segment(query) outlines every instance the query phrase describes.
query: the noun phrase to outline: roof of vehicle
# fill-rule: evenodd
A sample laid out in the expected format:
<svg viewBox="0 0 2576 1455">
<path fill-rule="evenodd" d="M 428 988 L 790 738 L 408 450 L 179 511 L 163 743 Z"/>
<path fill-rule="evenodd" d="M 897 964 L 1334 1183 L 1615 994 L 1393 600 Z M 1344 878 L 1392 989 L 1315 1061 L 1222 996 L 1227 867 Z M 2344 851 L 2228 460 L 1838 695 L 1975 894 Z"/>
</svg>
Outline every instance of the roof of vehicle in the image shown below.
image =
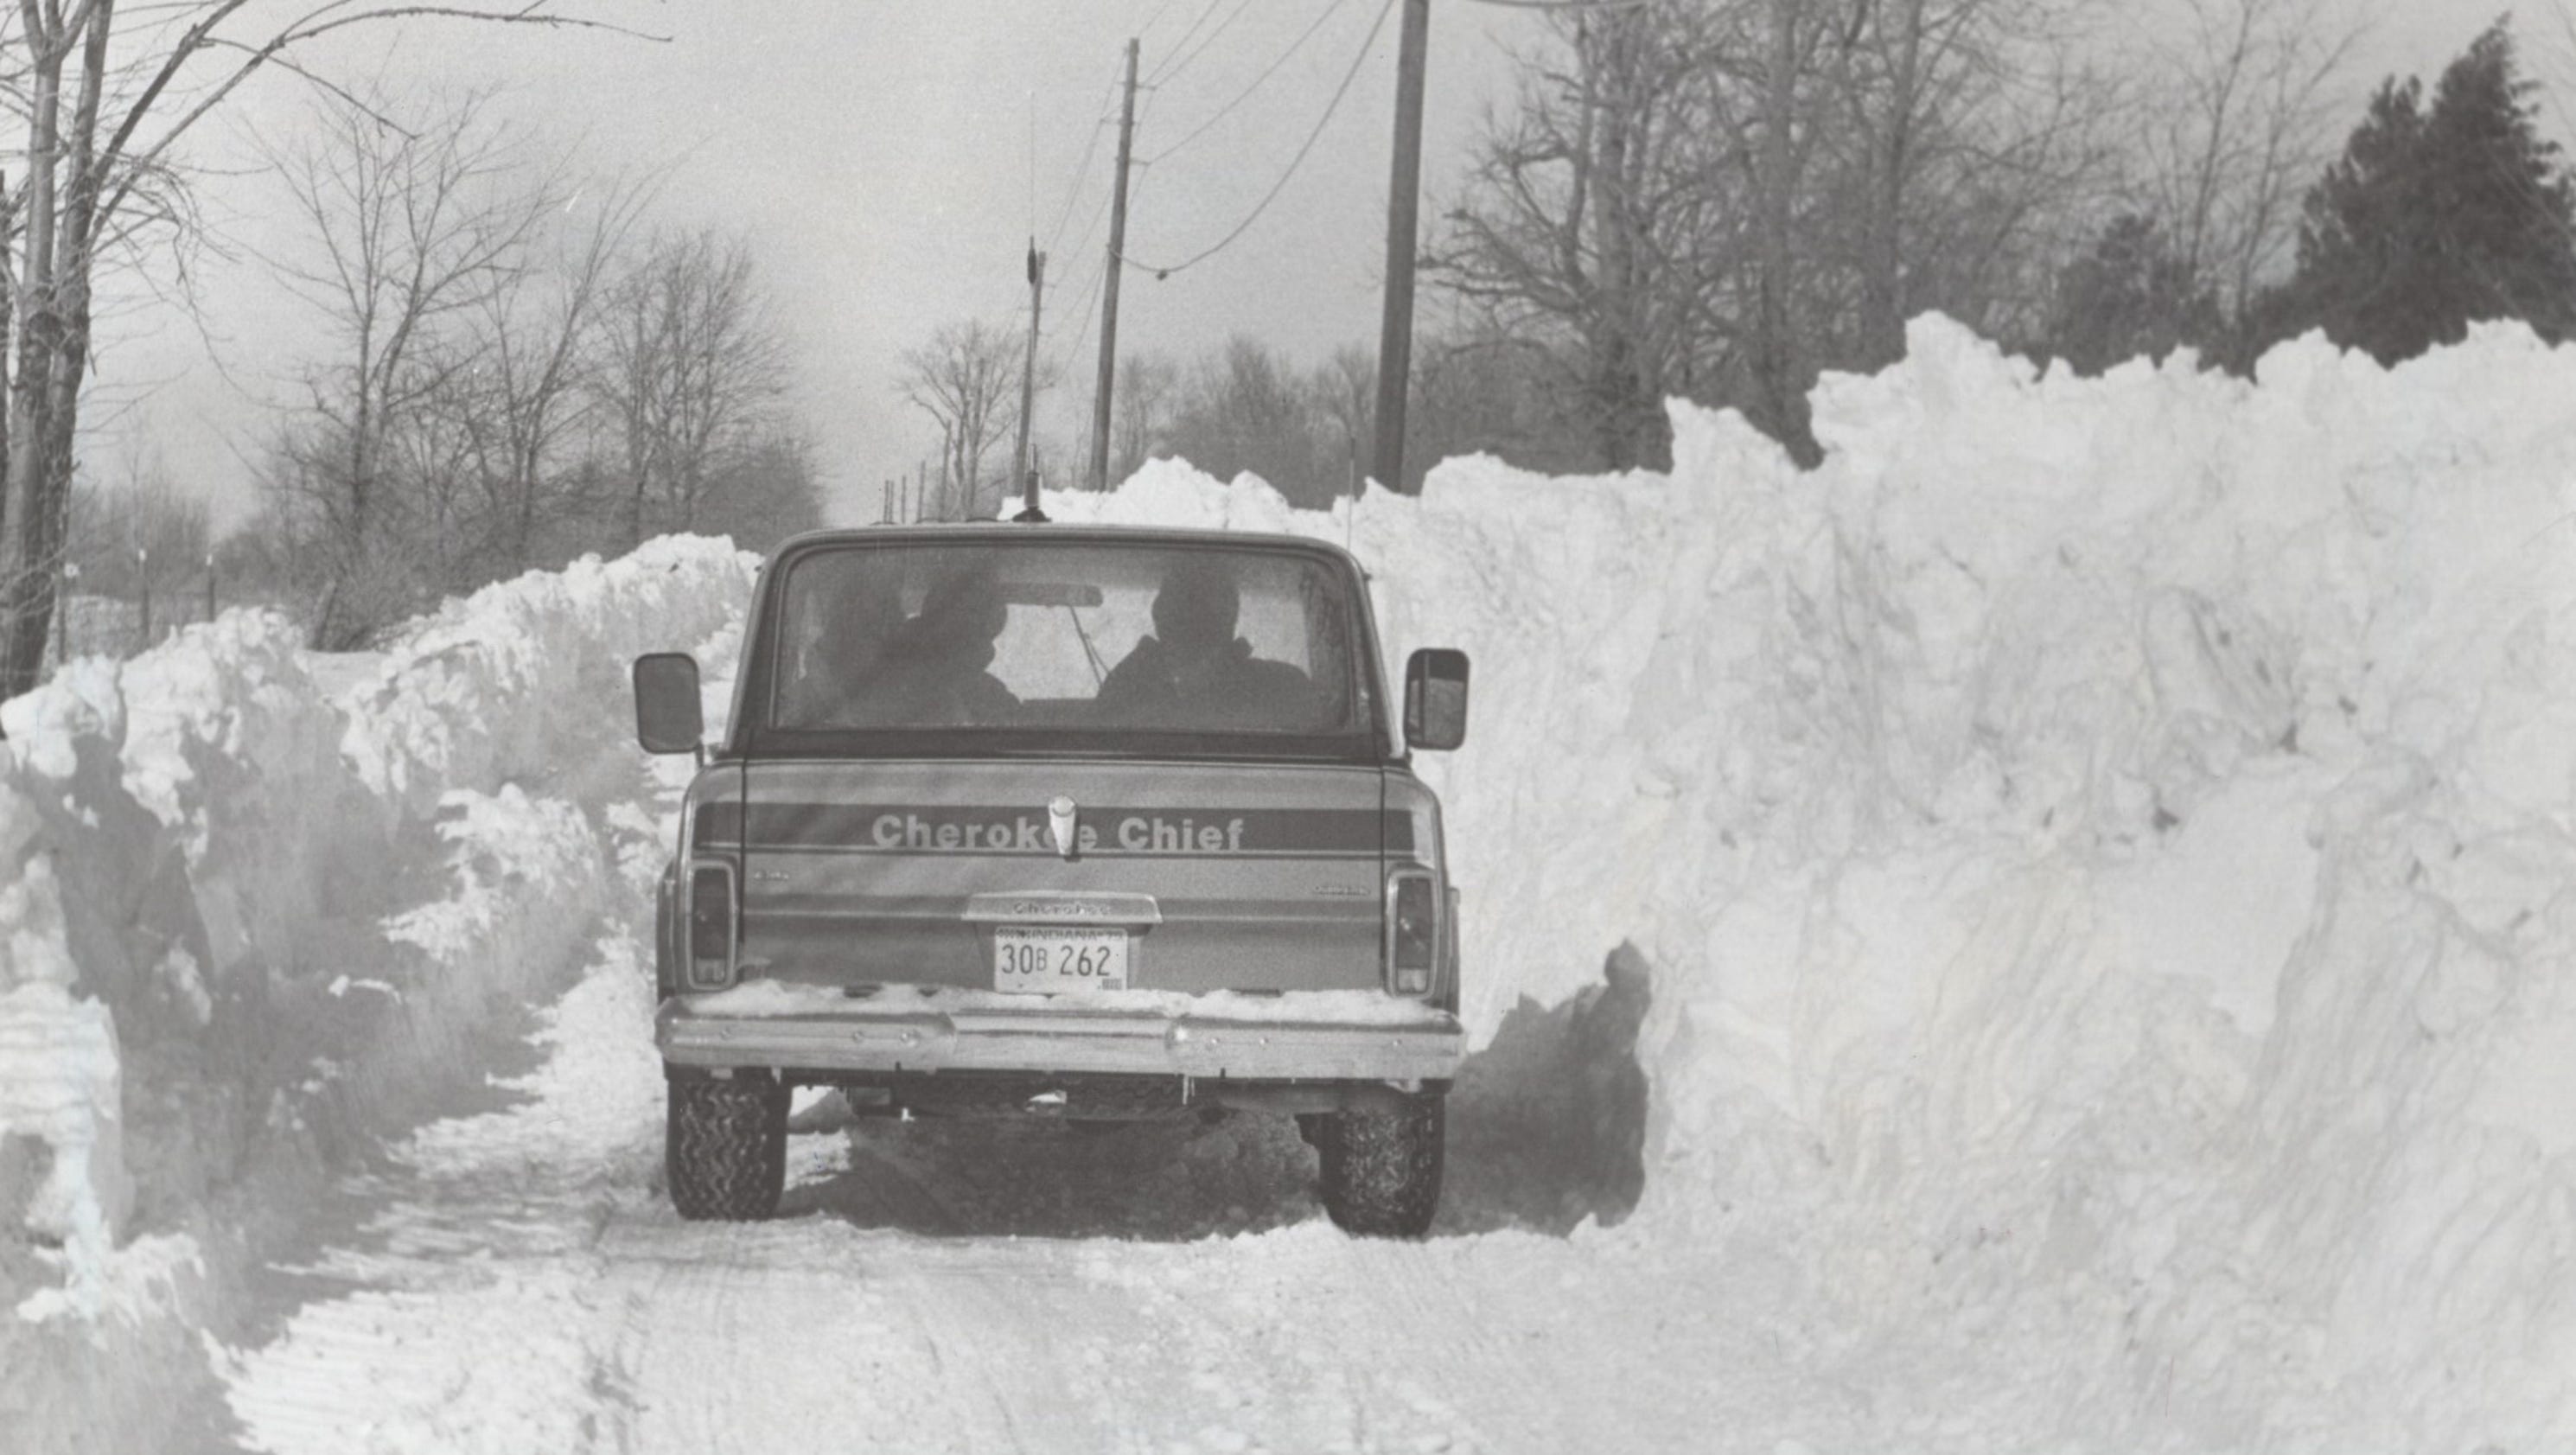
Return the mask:
<svg viewBox="0 0 2576 1455">
<path fill-rule="evenodd" d="M 907 543 L 977 543 L 1038 540 L 1062 543 L 1093 541 L 1133 545 L 1221 545 L 1262 549 L 1296 549 L 1332 555 L 1359 565 L 1350 552 L 1327 540 L 1301 535 L 1202 528 L 1081 523 L 1023 523 L 996 521 L 873 524 L 866 526 L 829 528 L 801 533 L 781 543 L 773 555 L 830 545 L 881 545 L 897 540 Z"/>
</svg>

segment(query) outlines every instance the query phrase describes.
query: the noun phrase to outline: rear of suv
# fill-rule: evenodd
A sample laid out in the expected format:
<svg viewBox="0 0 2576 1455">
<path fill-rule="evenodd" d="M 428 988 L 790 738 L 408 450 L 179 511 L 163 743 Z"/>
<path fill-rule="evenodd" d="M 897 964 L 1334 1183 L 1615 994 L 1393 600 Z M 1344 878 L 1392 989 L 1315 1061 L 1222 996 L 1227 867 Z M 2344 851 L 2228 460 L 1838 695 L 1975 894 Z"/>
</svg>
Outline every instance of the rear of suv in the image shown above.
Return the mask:
<svg viewBox="0 0 2576 1455">
<path fill-rule="evenodd" d="M 1444 1094 L 1461 1061 L 1456 910 L 1436 797 L 1410 771 L 1411 750 L 1453 748 L 1463 736 L 1468 664 L 1456 651 L 1421 650 L 1408 663 L 1399 713 L 1389 699 L 1361 570 L 1345 551 L 1298 537 L 988 523 L 813 533 L 784 545 L 760 573 L 724 741 L 705 747 L 696 663 L 657 653 L 635 664 L 639 734 L 648 750 L 700 755 L 659 899 L 657 1040 L 668 1078 L 668 1188 L 684 1218 L 764 1218 L 782 1195 L 788 1095 L 796 1085 L 837 1086 L 863 1115 L 1043 1115 L 1091 1122 L 1184 1117 L 1212 1108 L 1294 1115 L 1319 1154 L 1324 1208 L 1359 1234 L 1418 1236 L 1430 1226 L 1441 1182 Z"/>
</svg>

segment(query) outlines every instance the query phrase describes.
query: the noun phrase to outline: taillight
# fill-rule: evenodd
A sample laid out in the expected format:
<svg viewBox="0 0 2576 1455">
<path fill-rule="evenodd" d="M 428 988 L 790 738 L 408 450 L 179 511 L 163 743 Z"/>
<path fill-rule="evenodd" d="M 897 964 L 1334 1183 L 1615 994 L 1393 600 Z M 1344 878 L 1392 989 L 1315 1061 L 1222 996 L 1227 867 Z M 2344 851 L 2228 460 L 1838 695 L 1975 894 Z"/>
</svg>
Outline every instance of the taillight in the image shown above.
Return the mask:
<svg viewBox="0 0 2576 1455">
<path fill-rule="evenodd" d="M 734 871 L 731 864 L 719 860 L 694 862 L 690 868 L 687 906 L 688 982 L 697 988 L 721 988 L 731 982 L 738 935 Z"/>
<path fill-rule="evenodd" d="M 1421 870 L 1397 870 L 1389 879 L 1387 967 L 1389 986 L 1396 994 L 1429 995 L 1434 982 L 1439 940 L 1436 888 L 1431 873 Z"/>
</svg>

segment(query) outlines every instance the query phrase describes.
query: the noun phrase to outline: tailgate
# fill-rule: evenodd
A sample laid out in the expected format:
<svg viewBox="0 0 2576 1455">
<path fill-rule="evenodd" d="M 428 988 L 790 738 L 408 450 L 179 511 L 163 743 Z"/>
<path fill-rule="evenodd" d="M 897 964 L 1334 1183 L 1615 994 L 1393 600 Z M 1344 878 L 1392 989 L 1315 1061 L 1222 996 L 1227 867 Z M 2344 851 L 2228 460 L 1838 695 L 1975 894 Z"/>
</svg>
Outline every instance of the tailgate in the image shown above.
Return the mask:
<svg viewBox="0 0 2576 1455">
<path fill-rule="evenodd" d="M 1390 834 L 1409 840 L 1410 820 L 1387 824 L 1380 769 L 1321 765 L 948 762 L 760 762 L 745 769 L 742 811 L 701 816 L 701 847 L 735 849 L 742 858 L 741 974 L 812 985 L 914 984 L 996 989 L 998 941 L 1022 947 L 1118 943 L 1130 989 L 1194 992 L 1375 989 L 1381 984 L 1385 858 Z M 1058 852 L 1049 804 L 1072 799 L 1074 853 Z"/>
</svg>

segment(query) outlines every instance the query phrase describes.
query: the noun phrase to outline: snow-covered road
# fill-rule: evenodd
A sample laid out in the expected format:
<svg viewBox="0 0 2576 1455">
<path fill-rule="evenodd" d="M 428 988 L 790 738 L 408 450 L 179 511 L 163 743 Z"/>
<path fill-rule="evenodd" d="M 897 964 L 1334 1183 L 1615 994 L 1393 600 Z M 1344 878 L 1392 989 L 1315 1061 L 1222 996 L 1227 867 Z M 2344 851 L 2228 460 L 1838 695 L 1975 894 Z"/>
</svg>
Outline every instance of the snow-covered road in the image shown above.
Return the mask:
<svg viewBox="0 0 2576 1455">
<path fill-rule="evenodd" d="M 520 1105 L 427 1126 L 380 1171 L 347 1183 L 337 1239 L 294 1263 L 291 1309 L 270 1341 L 224 1360 L 237 1446 L 284 1455 L 372 1452 L 1329 1451 L 1797 1450 L 1800 1440 L 1838 1449 L 1899 1404 L 1873 1405 L 1819 1376 L 1781 1320 L 1790 1264 L 1716 1253 L 1688 1262 L 1591 1224 L 1567 1234 L 1490 1226 L 1524 1216 L 1493 1154 L 1504 1142 L 1464 1107 L 1459 1184 L 1438 1236 L 1419 1245 L 1351 1240 L 1324 1222 L 1311 1194 L 1313 1160 L 1285 1120 L 1252 1117 L 1099 1131 L 1050 1123 L 853 1123 L 830 1098 L 808 1107 L 781 1220 L 765 1225 L 684 1225 L 656 1192 L 660 1086 L 647 1039 L 649 987 L 627 942 L 613 942 L 553 1015 L 542 1068 L 513 1083 Z M 1525 1145 L 1517 1169 L 1559 1165 Z"/>
</svg>

